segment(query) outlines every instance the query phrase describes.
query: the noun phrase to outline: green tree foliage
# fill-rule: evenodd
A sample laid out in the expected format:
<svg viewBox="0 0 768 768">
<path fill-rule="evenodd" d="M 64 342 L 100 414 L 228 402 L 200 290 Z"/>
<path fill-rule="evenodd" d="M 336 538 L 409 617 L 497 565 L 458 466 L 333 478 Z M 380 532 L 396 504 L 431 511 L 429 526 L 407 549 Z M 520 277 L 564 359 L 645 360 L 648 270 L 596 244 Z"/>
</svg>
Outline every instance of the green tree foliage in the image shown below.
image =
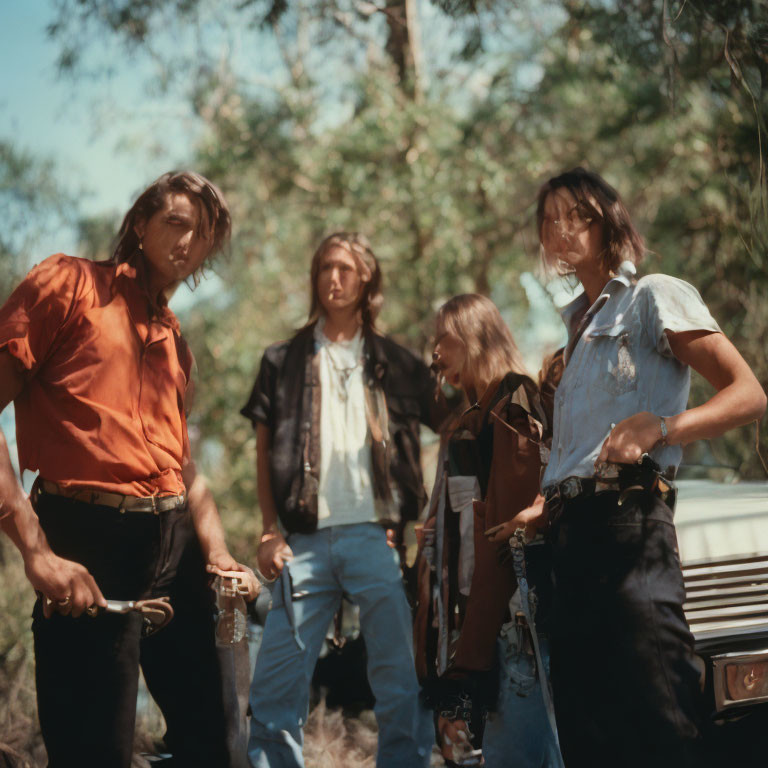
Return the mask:
<svg viewBox="0 0 768 768">
<path fill-rule="evenodd" d="M 690 0 L 659 3 L 631 0 L 611 8 L 601 3 L 574 4 L 568 29 L 571 34 L 588 29 L 598 45 L 609 46 L 623 66 L 663 97 L 658 115 L 647 128 L 666 123 L 673 131 L 652 148 L 653 156 L 664 163 L 643 179 L 643 163 L 636 163 L 627 184 L 647 186 L 646 200 L 653 203 L 649 190 L 662 181 L 667 187 L 661 199 L 644 216 L 649 244 L 656 251 L 659 268 L 692 280 L 697 286 L 728 336 L 732 338 L 755 370 L 764 386 L 768 383 L 764 338 L 768 327 L 768 187 L 766 183 L 766 156 L 768 97 L 768 10 L 761 0 Z M 718 459 L 747 473 L 762 474 L 746 429 L 712 443 Z M 644 105 L 637 103 L 616 117 L 622 123 L 637 122 Z M 702 401 L 711 389 L 698 378 L 694 381 L 693 400 Z M 617 123 L 608 123 L 606 133 L 613 134 Z M 644 145 L 639 136 L 632 146 Z M 768 434 L 763 427 L 763 443 Z"/>
<path fill-rule="evenodd" d="M 73 212 L 73 206 L 67 199 L 57 178 L 52 160 L 38 158 L 30 153 L 20 149 L 10 141 L 0 139 L 0 217 L 4 223 L 0 235 L 0 261 L 2 268 L 0 279 L 0 295 L 6 296 L 29 266 L 29 257 L 34 250 L 42 234 L 53 231 L 56 226 L 69 219 Z"/>
<path fill-rule="evenodd" d="M 308 305 L 307 270 L 312 251 L 324 235 L 337 229 L 360 229 L 369 235 L 384 267 L 386 302 L 380 325 L 420 352 L 428 352 L 433 312 L 448 295 L 476 290 L 494 297 L 532 360 L 556 343 L 558 317 L 526 271 L 536 271 L 538 253 L 533 203 L 538 185 L 562 169 L 582 163 L 600 172 L 621 191 L 650 248 L 643 270 L 668 272 L 696 284 L 717 319 L 768 388 L 768 209 L 765 172 L 768 57 L 768 21 L 762 0 L 294 0 L 56 0 L 49 31 L 61 46 L 60 66 L 75 78 L 116 60 L 115 41 L 125 56 L 150 57 L 158 69 L 152 87 L 186 93 L 203 129 L 192 164 L 222 185 L 231 204 L 236 231 L 231 250 L 181 318 L 198 361 L 197 397 L 190 431 L 222 509 L 237 558 L 249 562 L 258 530 L 252 429 L 237 412 L 246 399 L 264 347 L 302 325 Z M 4 288 L 14 283 L 39 230 L 65 211 L 51 165 L 0 141 L 0 210 L 6 225 L 0 238 Z M 8 692 L 0 709 L 0 741 L 22 750 L 33 726 L 28 621 L 22 618 L 28 597 L 18 558 L 7 558 L 1 613 L 11 618 L 0 633 L 0 689 Z M 764 476 L 753 449 L 754 433 L 746 427 L 712 443 L 715 458 L 746 476 Z M 104 258 L 118 221 L 106 215 L 81 222 L 81 255 Z M 712 391 L 707 383 L 695 380 L 692 400 L 697 403 Z"/>
<path fill-rule="evenodd" d="M 427 351 L 434 308 L 452 293 L 475 290 L 492 295 L 526 347 L 543 352 L 541 329 L 534 326 L 519 275 L 538 263 L 532 201 L 541 182 L 564 168 L 583 163 L 601 172 L 623 193 L 651 249 L 644 269 L 667 271 L 695 283 L 723 327 L 768 385 L 763 339 L 768 325 L 766 294 L 765 92 L 766 56 L 764 12 L 756 2 L 570 2 L 368 2 L 309 0 L 300 3 L 246 2 L 219 12 L 267 57 L 270 50 L 278 64 L 260 78 L 257 60 L 222 56 L 221 38 L 200 36 L 186 85 L 205 129 L 194 163 L 224 186 L 238 227 L 229 261 L 218 268 L 220 281 L 185 319 L 199 363 L 198 425 L 205 464 L 220 498 L 247 515 L 255 496 L 249 426 L 239 415 L 265 344 L 286 336 L 303 321 L 307 305 L 307 268 L 312 251 L 324 234 L 337 229 L 361 229 L 370 236 L 385 269 L 387 301 L 381 323 L 420 352 Z M 173 29 L 211 29 L 205 0 L 153 0 L 140 4 L 60 0 L 61 15 L 51 31 L 62 36 L 85 23 L 114 32 L 130 45 L 162 52 L 161 21 L 173 18 Z M 761 473 L 746 429 L 717 442 L 717 458 L 749 476 Z M 697 381 L 693 397 L 701 399 L 710 389 Z"/>
<path fill-rule="evenodd" d="M 38 247 L 42 236 L 54 232 L 57 227 L 71 220 L 75 208 L 66 196 L 52 161 L 36 157 L 8 140 L 0 140 L 0 215 L 3 225 L 0 235 L 0 296 L 4 300 L 38 255 Z M 31 590 L 18 553 L 6 536 L 0 537 L 0 581 L 3 585 L 0 596 L 0 692 L 0 763 L 7 753 L 10 758 L 33 757 L 32 741 L 37 741 L 37 762 L 43 759 L 42 746 L 36 737 L 34 675 L 29 615 Z"/>
</svg>

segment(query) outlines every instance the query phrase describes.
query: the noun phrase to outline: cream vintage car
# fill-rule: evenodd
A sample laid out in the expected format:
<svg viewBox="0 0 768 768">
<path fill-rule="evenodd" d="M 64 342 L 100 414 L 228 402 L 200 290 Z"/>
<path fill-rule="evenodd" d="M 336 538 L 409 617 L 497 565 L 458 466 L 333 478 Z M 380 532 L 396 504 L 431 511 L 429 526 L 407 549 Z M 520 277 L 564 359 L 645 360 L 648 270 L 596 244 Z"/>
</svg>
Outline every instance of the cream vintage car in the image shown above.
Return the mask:
<svg viewBox="0 0 768 768">
<path fill-rule="evenodd" d="M 711 714 L 723 739 L 724 756 L 737 753 L 741 762 L 727 762 L 739 768 L 748 765 L 768 766 L 768 482 L 719 483 L 708 480 L 679 480 L 675 521 L 686 590 L 685 612 L 695 639 L 696 651 L 702 662 L 704 684 L 711 704 Z"/>
</svg>

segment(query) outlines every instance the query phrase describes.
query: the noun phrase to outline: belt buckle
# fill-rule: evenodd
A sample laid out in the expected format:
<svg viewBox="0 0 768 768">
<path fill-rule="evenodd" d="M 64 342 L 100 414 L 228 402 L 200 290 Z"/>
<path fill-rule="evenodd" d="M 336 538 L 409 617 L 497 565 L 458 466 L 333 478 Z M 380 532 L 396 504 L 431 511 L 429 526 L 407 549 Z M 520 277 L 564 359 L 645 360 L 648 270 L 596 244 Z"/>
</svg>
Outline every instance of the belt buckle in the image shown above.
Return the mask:
<svg viewBox="0 0 768 768">
<path fill-rule="evenodd" d="M 578 496 L 582 491 L 582 485 L 580 479 L 577 477 L 569 477 L 560 484 L 559 489 L 560 494 L 563 498 L 572 499 Z"/>
</svg>

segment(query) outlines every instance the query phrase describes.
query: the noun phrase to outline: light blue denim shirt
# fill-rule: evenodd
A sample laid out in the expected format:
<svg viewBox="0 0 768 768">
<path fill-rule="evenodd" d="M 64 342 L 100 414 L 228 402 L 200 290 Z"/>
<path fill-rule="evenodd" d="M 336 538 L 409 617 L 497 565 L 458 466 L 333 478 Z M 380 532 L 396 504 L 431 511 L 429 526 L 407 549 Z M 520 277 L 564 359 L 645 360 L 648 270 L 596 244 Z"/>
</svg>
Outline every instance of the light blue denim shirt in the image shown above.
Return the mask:
<svg viewBox="0 0 768 768">
<path fill-rule="evenodd" d="M 661 274 L 648 275 L 635 282 L 622 273 L 607 283 L 597 301 L 590 307 L 585 293 L 564 308 L 562 315 L 569 332 L 570 342 L 566 350 L 566 367 L 555 397 L 552 450 L 542 482 L 544 488 L 572 476 L 589 477 L 594 476 L 594 464 L 612 425 L 644 410 L 665 417 L 677 415 L 686 409 L 690 385 L 690 370 L 672 354 L 665 331 L 678 332 L 697 330 L 720 331 L 696 289 L 684 281 Z M 668 476 L 673 477 L 682 457 L 682 446 L 657 445 L 650 454 Z M 577 342 L 573 342 L 582 326 L 584 330 Z"/>
</svg>

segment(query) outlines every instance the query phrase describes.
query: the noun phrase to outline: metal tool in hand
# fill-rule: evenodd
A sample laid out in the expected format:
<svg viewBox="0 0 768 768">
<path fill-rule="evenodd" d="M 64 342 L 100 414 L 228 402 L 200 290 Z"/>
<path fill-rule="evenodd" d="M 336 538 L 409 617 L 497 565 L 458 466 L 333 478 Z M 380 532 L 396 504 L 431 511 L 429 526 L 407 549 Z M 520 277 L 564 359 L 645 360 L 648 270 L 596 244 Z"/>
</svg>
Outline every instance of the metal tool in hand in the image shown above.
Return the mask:
<svg viewBox="0 0 768 768">
<path fill-rule="evenodd" d="M 534 592 L 530 592 L 527 577 L 525 554 L 526 540 L 525 529 L 521 527 L 516 529 L 509 543 L 512 556 L 513 565 L 520 593 L 522 607 L 529 629 L 534 650 L 536 665 L 545 706 L 551 729 L 557 744 L 557 730 L 553 704 L 548 680 L 541 653 L 538 636 L 535 625 L 536 597 Z"/>
<path fill-rule="evenodd" d="M 96 606 L 89 607 L 86 612 L 89 616 L 94 617 L 104 613 L 126 614 L 133 612 L 140 613 L 143 618 L 142 637 L 148 637 L 166 626 L 173 619 L 174 612 L 170 602 L 170 597 L 162 597 L 136 601 L 120 600 L 107 600 L 106 607 Z"/>
</svg>

